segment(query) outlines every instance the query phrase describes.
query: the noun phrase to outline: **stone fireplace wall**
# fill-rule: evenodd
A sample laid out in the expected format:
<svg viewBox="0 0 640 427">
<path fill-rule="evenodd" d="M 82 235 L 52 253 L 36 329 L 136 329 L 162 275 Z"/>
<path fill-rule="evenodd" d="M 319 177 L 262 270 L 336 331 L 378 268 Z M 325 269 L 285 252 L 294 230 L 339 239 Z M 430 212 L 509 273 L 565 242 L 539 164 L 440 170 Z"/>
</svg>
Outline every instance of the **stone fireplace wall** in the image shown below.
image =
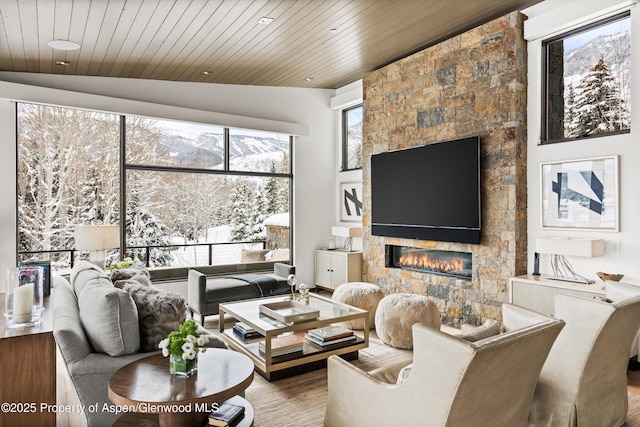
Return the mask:
<svg viewBox="0 0 640 427">
<path fill-rule="evenodd" d="M 507 277 L 526 273 L 527 253 L 526 161 L 526 99 L 527 55 L 523 31 L 524 15 L 514 12 L 370 73 L 363 79 L 364 137 L 364 152 L 363 183 L 364 203 L 363 272 L 365 280 L 377 284 L 387 293 L 406 292 L 426 295 L 438 305 L 446 325 L 457 326 L 463 323 L 479 324 L 486 318 L 501 319 L 500 305 L 507 300 Z M 481 141 L 482 238 L 479 245 L 390 238 L 371 235 L 371 208 L 370 155 L 460 138 L 479 134 Z M 385 246 L 390 244 L 468 252 L 472 252 L 473 264 L 472 281 L 385 267 Z"/>
</svg>

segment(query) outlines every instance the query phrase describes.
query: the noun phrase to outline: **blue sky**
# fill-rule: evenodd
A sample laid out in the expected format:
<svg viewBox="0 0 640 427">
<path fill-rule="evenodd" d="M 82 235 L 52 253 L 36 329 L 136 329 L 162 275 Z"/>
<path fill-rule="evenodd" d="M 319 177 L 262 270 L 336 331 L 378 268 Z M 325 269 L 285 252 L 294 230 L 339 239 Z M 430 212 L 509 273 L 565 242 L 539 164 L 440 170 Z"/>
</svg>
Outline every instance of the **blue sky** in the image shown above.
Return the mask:
<svg viewBox="0 0 640 427">
<path fill-rule="evenodd" d="M 565 53 L 580 47 L 591 40 L 601 35 L 609 35 L 631 30 L 630 29 L 630 21 L 629 17 L 624 19 L 620 20 L 601 27 L 596 28 L 564 39 L 564 47 Z"/>
</svg>

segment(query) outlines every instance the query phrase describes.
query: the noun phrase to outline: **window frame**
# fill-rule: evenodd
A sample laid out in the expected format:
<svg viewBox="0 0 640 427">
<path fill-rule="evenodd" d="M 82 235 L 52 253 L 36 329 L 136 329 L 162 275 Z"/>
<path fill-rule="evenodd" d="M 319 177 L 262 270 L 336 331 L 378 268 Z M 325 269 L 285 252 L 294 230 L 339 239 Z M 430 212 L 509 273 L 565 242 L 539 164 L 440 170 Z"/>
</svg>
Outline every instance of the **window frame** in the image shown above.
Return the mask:
<svg viewBox="0 0 640 427">
<path fill-rule="evenodd" d="M 363 109 L 363 103 L 359 103 L 346 108 L 341 110 L 341 171 L 344 172 L 358 170 L 362 169 L 363 165 L 361 163 L 360 167 L 352 168 L 349 167 L 349 149 L 348 126 L 348 116 L 349 112 L 358 108 Z"/>
<path fill-rule="evenodd" d="M 550 97 L 548 96 L 549 86 L 548 68 L 549 62 L 549 45 L 560 40 L 566 39 L 573 36 L 590 31 L 596 28 L 604 26 L 620 20 L 626 19 L 631 17 L 631 11 L 627 10 L 581 26 L 546 39 L 542 41 L 541 82 L 541 119 L 540 140 L 538 145 L 546 145 L 565 142 L 603 137 L 622 134 L 627 134 L 631 132 L 631 128 L 620 130 L 596 133 L 584 136 L 553 138 L 548 138 L 549 130 L 549 109 Z"/>
<path fill-rule="evenodd" d="M 171 172 L 249 177 L 283 178 L 288 180 L 289 230 L 289 262 L 293 262 L 293 214 L 294 198 L 293 189 L 294 185 L 293 162 L 294 135 L 287 135 L 288 151 L 289 160 L 286 172 L 250 171 L 230 170 L 230 163 L 229 136 L 231 127 L 187 121 L 181 122 L 216 127 L 222 127 L 224 134 L 224 162 L 222 169 L 205 169 L 189 167 L 157 166 L 128 163 L 126 156 L 127 150 L 127 118 L 136 116 L 135 114 L 127 114 L 103 111 L 95 111 L 99 113 L 110 114 L 118 118 L 119 125 L 118 134 L 119 160 L 118 167 L 119 183 L 118 190 L 120 194 L 118 207 L 121 219 L 126 216 L 127 204 L 127 172 L 136 170 L 160 172 Z M 263 271 L 269 266 L 274 264 L 273 260 L 265 262 L 227 265 L 214 265 L 204 266 L 208 271 L 215 272 Z M 19 168 L 20 160 L 20 153 L 19 146 L 20 142 L 19 121 L 19 104 L 25 104 L 38 105 L 43 107 L 62 108 L 75 110 L 94 111 L 90 109 L 61 105 L 49 105 L 36 102 L 15 101 L 15 125 L 16 163 Z M 20 238 L 16 238 L 16 259 L 19 260 L 23 255 L 42 253 L 45 257 L 54 253 L 71 252 L 71 264 L 73 264 L 75 250 L 63 248 L 47 251 L 20 251 Z M 187 269 L 194 266 L 180 266 L 157 267 L 162 277 L 174 276 L 171 271 L 177 272 L 179 277 Z M 121 260 L 125 257 L 128 249 L 126 235 L 126 228 L 119 222 L 120 244 L 119 251 Z M 159 117 L 138 116 L 158 121 L 173 120 Z M 16 237 L 19 237 L 20 222 L 16 222 Z M 253 132 L 262 132 L 270 134 L 275 132 L 254 129 Z M 16 192 L 16 210 L 19 211 L 18 202 L 18 192 Z"/>
</svg>

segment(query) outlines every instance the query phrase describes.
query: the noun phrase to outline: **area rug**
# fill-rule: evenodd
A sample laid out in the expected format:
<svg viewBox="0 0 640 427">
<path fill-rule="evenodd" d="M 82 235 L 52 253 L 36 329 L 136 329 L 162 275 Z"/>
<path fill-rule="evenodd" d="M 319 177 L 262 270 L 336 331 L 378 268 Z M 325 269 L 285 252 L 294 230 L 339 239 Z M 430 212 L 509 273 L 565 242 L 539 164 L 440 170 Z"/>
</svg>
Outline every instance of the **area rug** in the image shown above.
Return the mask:
<svg viewBox="0 0 640 427">
<path fill-rule="evenodd" d="M 267 381 L 256 372 L 253 382 L 247 390 L 245 397 L 253 406 L 255 412 L 254 427 L 323 427 L 324 414 L 327 398 L 327 377 L 325 368 L 271 382 Z M 359 359 L 350 362 L 368 372 L 381 366 L 399 365 L 411 363 L 412 351 L 397 349 L 383 344 L 372 330 L 369 348 L 359 351 Z M 629 393 L 629 408 L 627 420 L 625 427 L 640 427 L 640 395 Z M 217 323 L 216 318 L 208 318 L 205 324 L 206 328 L 217 334 Z"/>
</svg>

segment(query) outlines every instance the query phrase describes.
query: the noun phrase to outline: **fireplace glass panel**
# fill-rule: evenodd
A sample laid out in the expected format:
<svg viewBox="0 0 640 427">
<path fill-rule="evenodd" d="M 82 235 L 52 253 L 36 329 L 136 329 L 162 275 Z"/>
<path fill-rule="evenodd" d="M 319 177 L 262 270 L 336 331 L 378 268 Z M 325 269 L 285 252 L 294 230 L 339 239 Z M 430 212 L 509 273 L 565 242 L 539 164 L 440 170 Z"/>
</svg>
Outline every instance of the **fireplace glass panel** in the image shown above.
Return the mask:
<svg viewBox="0 0 640 427">
<path fill-rule="evenodd" d="M 472 275 L 472 254 L 465 252 L 450 251 L 416 248 L 405 246 L 391 246 L 389 261 L 389 267 L 399 268 L 428 273 L 450 276 L 465 279 L 471 279 Z"/>
</svg>

